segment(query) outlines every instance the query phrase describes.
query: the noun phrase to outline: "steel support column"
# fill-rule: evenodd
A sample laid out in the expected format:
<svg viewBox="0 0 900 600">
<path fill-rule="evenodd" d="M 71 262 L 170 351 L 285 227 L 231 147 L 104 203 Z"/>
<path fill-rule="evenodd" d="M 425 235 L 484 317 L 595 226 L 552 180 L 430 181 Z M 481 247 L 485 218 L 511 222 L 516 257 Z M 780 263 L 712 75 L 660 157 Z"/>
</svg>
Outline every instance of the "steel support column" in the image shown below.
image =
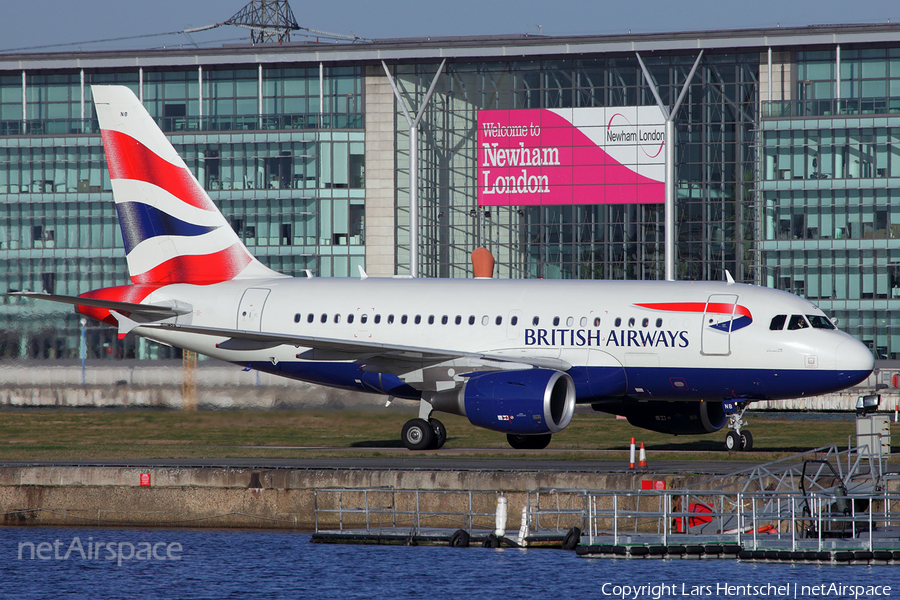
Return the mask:
<svg viewBox="0 0 900 600">
<path fill-rule="evenodd" d="M 675 233 L 677 186 L 675 167 L 675 118 L 698 67 L 703 54 L 701 49 L 683 85 L 678 98 L 671 109 L 663 103 L 656 84 L 638 53 L 636 55 L 647 83 L 650 88 L 665 119 L 665 203 L 664 207 L 665 213 L 665 279 L 669 281 L 675 281 L 675 252 L 676 238 Z"/>
<path fill-rule="evenodd" d="M 446 63 L 446 58 L 441 63 L 432 81 L 421 106 L 415 117 L 411 116 L 386 63 L 382 60 L 382 65 L 396 99 L 402 110 L 409 127 L 409 142 L 410 148 L 409 171 L 409 190 L 410 204 L 409 209 L 410 231 L 410 254 L 409 269 L 411 277 L 418 277 L 418 256 L 419 252 L 418 233 L 418 126 L 422 118 L 432 96 L 438 80 Z"/>
</svg>

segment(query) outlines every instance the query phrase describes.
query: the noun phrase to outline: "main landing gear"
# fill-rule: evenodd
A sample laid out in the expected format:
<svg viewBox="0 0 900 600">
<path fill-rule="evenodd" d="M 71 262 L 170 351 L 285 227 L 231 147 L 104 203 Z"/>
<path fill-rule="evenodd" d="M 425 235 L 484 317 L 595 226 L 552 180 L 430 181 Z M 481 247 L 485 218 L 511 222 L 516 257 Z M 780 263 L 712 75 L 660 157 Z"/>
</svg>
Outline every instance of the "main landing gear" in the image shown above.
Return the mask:
<svg viewBox="0 0 900 600">
<path fill-rule="evenodd" d="M 742 402 L 737 404 L 738 411 L 729 416 L 727 427 L 732 430 L 728 432 L 725 441 L 725 446 L 728 451 L 748 451 L 752 449 L 753 443 L 753 438 L 750 431 L 741 428 L 749 424 L 743 418 L 744 413 L 749 406 L 750 402 Z"/>
<path fill-rule="evenodd" d="M 410 450 L 419 450 L 438 449 L 442 447 L 446 440 L 446 429 L 442 422 L 433 418 L 425 419 L 417 418 L 409 421 L 402 427 L 401 438 L 404 446 Z"/>
</svg>

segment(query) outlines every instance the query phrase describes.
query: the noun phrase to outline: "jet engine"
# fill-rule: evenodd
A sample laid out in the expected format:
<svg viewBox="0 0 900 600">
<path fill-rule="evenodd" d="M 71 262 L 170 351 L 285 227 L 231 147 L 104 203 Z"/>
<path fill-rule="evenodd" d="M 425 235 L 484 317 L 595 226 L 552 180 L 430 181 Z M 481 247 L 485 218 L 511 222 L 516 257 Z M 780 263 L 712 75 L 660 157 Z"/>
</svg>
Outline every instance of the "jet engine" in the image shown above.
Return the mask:
<svg viewBox="0 0 900 600">
<path fill-rule="evenodd" d="M 575 405 L 575 386 L 571 377 L 563 372 L 538 368 L 529 370 L 497 371 L 470 375 L 461 389 L 433 394 L 429 400 L 435 410 L 466 416 L 471 423 L 480 427 L 508 434 L 528 435 L 554 433 L 561 431 L 571 422 Z"/>
<path fill-rule="evenodd" d="M 679 435 L 702 434 L 718 431 L 726 425 L 728 418 L 721 402 L 655 401 L 618 400 L 614 402 L 596 403 L 592 405 L 595 410 L 625 416 L 631 425 L 661 433 Z"/>
</svg>

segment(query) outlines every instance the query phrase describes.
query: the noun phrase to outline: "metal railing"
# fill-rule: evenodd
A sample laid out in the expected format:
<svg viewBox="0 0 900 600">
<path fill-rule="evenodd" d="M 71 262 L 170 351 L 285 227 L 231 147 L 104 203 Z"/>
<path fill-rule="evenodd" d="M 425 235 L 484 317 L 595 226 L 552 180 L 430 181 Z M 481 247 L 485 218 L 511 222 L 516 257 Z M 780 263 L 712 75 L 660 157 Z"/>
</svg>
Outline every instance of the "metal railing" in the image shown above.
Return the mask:
<svg viewBox="0 0 900 600">
<path fill-rule="evenodd" d="M 586 490 L 541 490 L 525 492 L 467 491 L 376 488 L 331 488 L 314 490 L 314 515 L 316 531 L 363 531 L 370 533 L 387 529 L 411 529 L 417 531 L 424 529 L 456 528 L 491 531 L 495 529 L 497 498 L 504 494 L 508 500 L 508 529 L 521 528 L 521 515 L 523 506 L 530 532 L 565 532 L 574 526 L 584 527 L 586 511 Z"/>
<path fill-rule="evenodd" d="M 881 97 L 869 98 L 799 100 L 761 101 L 762 118 L 766 119 L 787 118 L 804 118 L 827 117 L 854 115 L 886 115 L 900 113 L 900 98 Z"/>
<path fill-rule="evenodd" d="M 325 529 L 342 531 L 364 529 L 367 533 L 376 530 L 406 528 L 418 531 L 424 528 L 456 527 L 471 530 L 478 528 L 493 529 L 495 516 L 493 505 L 497 497 L 497 492 L 429 490 L 410 490 L 386 488 L 328 488 L 314 490 L 315 532 Z"/>
<path fill-rule="evenodd" d="M 332 113 L 304 113 L 298 114 L 221 116 L 203 116 L 162 117 L 154 119 L 165 133 L 180 133 L 230 131 L 311 130 L 339 130 L 364 128 L 364 114 Z M 100 134 L 100 128 L 97 119 L 28 119 L 24 120 L 0 120 L 0 136 L 58 136 L 84 134 Z"/>
<path fill-rule="evenodd" d="M 827 539 L 857 540 L 845 543 L 873 550 L 879 531 L 900 525 L 900 492 L 882 492 L 860 495 L 818 492 L 808 495 L 797 492 L 739 492 L 670 490 L 666 491 L 596 491 L 587 493 L 587 533 L 589 545 L 603 539 L 614 544 L 690 544 L 692 539 L 703 539 L 704 543 L 737 544 L 750 549 L 775 547 L 794 550 L 813 547 L 821 552 Z M 885 538 L 879 547 L 900 548 L 900 531 L 891 539 Z M 654 505 L 641 508 L 641 503 Z"/>
</svg>

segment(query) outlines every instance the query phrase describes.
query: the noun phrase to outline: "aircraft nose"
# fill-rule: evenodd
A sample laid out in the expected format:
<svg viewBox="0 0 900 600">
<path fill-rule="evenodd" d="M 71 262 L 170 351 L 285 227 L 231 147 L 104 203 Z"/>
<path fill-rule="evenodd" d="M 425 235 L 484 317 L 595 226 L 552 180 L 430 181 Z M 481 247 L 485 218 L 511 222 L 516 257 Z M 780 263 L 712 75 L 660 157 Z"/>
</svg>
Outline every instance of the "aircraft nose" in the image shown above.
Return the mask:
<svg viewBox="0 0 900 600">
<path fill-rule="evenodd" d="M 849 339 L 839 344 L 836 350 L 836 368 L 846 378 L 847 386 L 854 385 L 867 378 L 874 368 L 875 363 L 873 354 L 869 348 L 856 339 Z"/>
</svg>

